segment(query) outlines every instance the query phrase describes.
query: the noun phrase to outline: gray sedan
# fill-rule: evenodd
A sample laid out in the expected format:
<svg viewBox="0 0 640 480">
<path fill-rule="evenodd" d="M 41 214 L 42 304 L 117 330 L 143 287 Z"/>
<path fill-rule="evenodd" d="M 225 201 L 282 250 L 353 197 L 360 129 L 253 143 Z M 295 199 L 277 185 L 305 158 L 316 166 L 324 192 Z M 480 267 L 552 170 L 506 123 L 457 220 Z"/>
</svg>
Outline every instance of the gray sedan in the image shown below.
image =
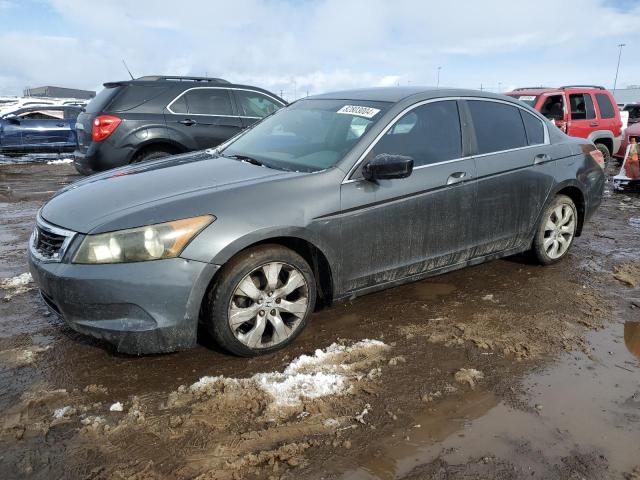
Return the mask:
<svg viewBox="0 0 640 480">
<path fill-rule="evenodd" d="M 589 141 L 567 137 L 529 106 L 504 96 L 475 91 L 411 87 L 366 89 L 319 95 L 293 103 L 214 150 L 184 154 L 95 175 L 61 190 L 40 210 L 29 248 L 30 269 L 46 303 L 75 330 L 110 341 L 121 351 L 138 354 L 183 349 L 195 345 L 199 322 L 205 325 L 217 342 L 233 354 L 249 356 L 274 351 L 290 343 L 305 327 L 313 310 L 337 301 L 528 250 L 544 265 L 562 260 L 601 201 L 604 181 L 602 156 Z"/>
</svg>

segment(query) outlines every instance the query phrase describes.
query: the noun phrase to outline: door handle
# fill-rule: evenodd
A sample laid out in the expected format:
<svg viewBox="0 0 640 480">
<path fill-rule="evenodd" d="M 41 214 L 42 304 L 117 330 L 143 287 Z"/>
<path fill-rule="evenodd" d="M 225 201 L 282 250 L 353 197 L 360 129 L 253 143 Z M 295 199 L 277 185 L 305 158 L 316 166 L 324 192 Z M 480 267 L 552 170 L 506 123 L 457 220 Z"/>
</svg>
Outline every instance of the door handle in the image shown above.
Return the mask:
<svg viewBox="0 0 640 480">
<path fill-rule="evenodd" d="M 191 126 L 197 123 L 197 122 L 191 119 L 185 119 L 178 122 L 179 123 L 187 126 Z"/>
<path fill-rule="evenodd" d="M 450 185 L 462 182 L 465 178 L 467 174 L 465 173 L 467 172 L 455 172 L 450 175 L 449 176 L 447 180 L 447 185 Z"/>
<path fill-rule="evenodd" d="M 593 123 L 590 123 L 590 127 L 595 127 L 599 126 L 599 123 L 595 122 L 591 122 Z"/>
<path fill-rule="evenodd" d="M 537 154 L 534 158 L 534 165 L 537 164 L 539 164 L 545 162 L 551 161 L 551 157 L 549 154 L 543 153 L 545 154 Z"/>
</svg>

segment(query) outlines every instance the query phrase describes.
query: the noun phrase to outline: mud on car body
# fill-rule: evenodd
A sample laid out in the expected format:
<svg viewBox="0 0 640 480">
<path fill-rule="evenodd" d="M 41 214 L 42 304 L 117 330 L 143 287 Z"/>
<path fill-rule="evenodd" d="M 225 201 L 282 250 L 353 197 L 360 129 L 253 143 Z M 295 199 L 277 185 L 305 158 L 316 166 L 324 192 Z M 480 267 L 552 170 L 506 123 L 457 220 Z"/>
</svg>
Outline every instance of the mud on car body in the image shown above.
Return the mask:
<svg viewBox="0 0 640 480">
<path fill-rule="evenodd" d="M 536 111 L 512 98 L 476 91 L 405 87 L 347 91 L 310 97 L 286 107 L 216 149 L 171 157 L 95 175 L 62 189 L 40 210 L 29 253 L 31 270 L 47 304 L 78 331 L 106 339 L 123 352 L 144 353 L 182 349 L 195 345 L 198 321 L 205 325 L 218 343 L 232 353 L 249 356 L 272 351 L 290 343 L 305 326 L 314 307 L 530 249 L 543 265 L 561 260 L 601 201 L 604 182 L 602 154 L 590 142 L 565 136 Z"/>
</svg>

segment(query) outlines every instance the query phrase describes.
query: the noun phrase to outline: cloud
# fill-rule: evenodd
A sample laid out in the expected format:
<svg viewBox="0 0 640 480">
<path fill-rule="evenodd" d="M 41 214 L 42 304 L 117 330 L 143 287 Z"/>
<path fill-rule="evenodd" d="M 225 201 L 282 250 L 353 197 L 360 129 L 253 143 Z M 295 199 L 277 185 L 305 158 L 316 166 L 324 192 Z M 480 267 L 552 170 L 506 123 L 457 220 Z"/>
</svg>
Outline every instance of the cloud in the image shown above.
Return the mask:
<svg viewBox="0 0 640 480">
<path fill-rule="evenodd" d="M 15 93 L 25 85 L 50 84 L 95 88 L 105 81 L 128 77 L 120 61 L 124 58 L 135 75 L 160 74 L 185 74 L 219 76 L 233 81 L 259 85 L 285 94 L 287 98 L 334 89 L 397 84 L 436 84 L 436 67 L 441 66 L 441 84 L 464 87 L 534 84 L 612 83 L 617 59 L 617 42 L 633 43 L 632 18 L 640 17 L 640 5 L 615 4 L 602 0 L 541 0 L 534 2 L 514 2 L 507 0 L 487 0 L 483 2 L 426 2 L 419 0 L 320 0 L 312 2 L 261 0 L 208 1 L 196 0 L 180 5 L 173 0 L 89 2 L 82 0 L 46 0 L 55 13 L 42 29 L 29 26 L 29 9 L 37 8 L 32 4 L 13 5 L 25 19 L 3 27 L 0 34 L 0 78 L 10 79 L 0 86 L 0 93 Z M 640 69 L 626 51 L 618 82 L 639 83 Z"/>
</svg>

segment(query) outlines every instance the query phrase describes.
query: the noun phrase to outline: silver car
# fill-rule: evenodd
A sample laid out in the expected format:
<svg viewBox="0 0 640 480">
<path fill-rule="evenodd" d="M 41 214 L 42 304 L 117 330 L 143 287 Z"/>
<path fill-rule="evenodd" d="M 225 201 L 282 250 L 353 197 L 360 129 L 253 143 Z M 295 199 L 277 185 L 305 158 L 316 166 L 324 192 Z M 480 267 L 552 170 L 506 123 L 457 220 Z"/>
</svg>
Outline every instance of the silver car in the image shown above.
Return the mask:
<svg viewBox="0 0 640 480">
<path fill-rule="evenodd" d="M 514 99 L 485 92 L 405 87 L 366 89 L 318 95 L 291 104 L 215 149 L 175 156 L 99 174 L 73 184 L 57 193 L 39 212 L 29 251 L 30 267 L 45 302 L 75 330 L 112 342 L 120 351 L 138 354 L 184 349 L 196 344 L 198 321 L 204 324 L 218 343 L 233 354 L 248 356 L 274 351 L 290 343 L 306 325 L 313 310 L 337 301 L 528 250 L 544 265 L 561 260 L 601 201 L 604 182 L 601 155 L 590 142 L 565 136 L 536 111 Z"/>
</svg>

